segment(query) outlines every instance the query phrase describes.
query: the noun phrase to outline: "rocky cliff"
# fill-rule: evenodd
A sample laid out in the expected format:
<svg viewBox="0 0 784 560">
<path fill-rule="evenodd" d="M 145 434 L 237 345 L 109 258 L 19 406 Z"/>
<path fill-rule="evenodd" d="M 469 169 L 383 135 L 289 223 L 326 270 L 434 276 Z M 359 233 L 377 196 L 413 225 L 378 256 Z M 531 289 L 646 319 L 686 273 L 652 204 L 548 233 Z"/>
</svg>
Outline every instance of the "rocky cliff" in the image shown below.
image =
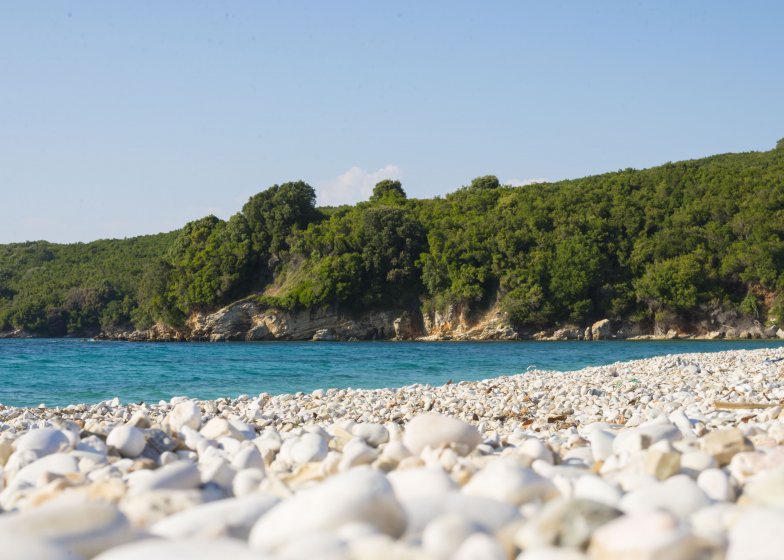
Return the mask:
<svg viewBox="0 0 784 560">
<path fill-rule="evenodd" d="M 318 308 L 290 311 L 266 307 L 252 301 L 236 302 L 213 313 L 194 313 L 180 329 L 160 324 L 143 331 L 102 333 L 101 338 L 137 341 L 212 341 L 314 340 L 327 341 L 373 340 L 420 340 L 427 341 L 450 340 L 517 340 L 521 339 L 548 340 L 659 339 L 690 338 L 717 339 L 784 338 L 784 331 L 776 326 L 764 326 L 758 323 L 703 323 L 691 325 L 602 320 L 586 325 L 566 325 L 536 332 L 515 329 L 506 314 L 496 306 L 484 311 L 471 311 L 465 306 L 450 306 L 443 310 L 426 312 L 399 309 L 358 312 L 329 308 Z"/>
</svg>

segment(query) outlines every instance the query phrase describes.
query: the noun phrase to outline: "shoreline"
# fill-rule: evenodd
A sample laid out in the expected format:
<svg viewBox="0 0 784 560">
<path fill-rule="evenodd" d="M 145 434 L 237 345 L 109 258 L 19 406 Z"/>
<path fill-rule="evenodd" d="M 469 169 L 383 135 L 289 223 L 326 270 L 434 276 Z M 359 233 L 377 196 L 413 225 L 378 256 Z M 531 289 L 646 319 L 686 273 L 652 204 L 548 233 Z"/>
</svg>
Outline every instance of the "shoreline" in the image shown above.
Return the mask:
<svg viewBox="0 0 784 560">
<path fill-rule="evenodd" d="M 416 384 L 394 389 L 335 389 L 195 401 L 181 396 L 156 404 L 120 404 L 118 399 L 56 408 L 0 407 L 0 462 L 2 469 L 0 536 L 20 550 L 61 550 L 65 544 L 81 558 L 119 559 L 184 554 L 197 559 L 221 555 L 276 558 L 518 558 L 525 560 L 641 557 L 750 559 L 781 551 L 784 509 L 784 347 L 670 355 L 561 372 L 534 370 L 521 374 L 435 386 Z"/>
</svg>

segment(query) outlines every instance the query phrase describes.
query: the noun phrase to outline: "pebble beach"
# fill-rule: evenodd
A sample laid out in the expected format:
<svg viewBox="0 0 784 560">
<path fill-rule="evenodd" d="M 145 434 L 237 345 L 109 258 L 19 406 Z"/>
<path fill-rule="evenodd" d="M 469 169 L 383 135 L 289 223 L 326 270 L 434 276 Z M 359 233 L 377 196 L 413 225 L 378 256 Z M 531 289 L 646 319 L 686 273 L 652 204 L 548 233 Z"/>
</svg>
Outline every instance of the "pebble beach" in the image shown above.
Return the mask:
<svg viewBox="0 0 784 560">
<path fill-rule="evenodd" d="M 123 404 L 118 399 L 56 408 L 0 407 L 0 556 L 4 559 L 132 560 L 153 558 L 244 559 L 599 560 L 764 560 L 784 557 L 784 348 L 666 356 L 566 372 L 534 371 L 479 381 L 372 390 L 336 389 L 273 396 L 266 393 L 203 401 L 180 397 L 157 403 Z"/>
</svg>

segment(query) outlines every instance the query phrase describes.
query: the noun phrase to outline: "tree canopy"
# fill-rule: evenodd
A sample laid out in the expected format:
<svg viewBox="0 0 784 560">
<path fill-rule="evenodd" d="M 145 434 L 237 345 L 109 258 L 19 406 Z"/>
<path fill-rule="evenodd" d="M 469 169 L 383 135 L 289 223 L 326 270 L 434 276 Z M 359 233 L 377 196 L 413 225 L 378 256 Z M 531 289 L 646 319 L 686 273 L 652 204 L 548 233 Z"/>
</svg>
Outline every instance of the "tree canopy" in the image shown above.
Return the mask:
<svg viewBox="0 0 784 560">
<path fill-rule="evenodd" d="M 496 176 L 480 176 L 447 196 L 409 200 L 399 180 L 379 181 L 369 200 L 352 206 L 316 208 L 314 189 L 302 181 L 274 185 L 250 198 L 238 213 L 226 220 L 209 215 L 168 234 L 63 246 L 42 241 L 0 246 L 0 331 L 19 328 L 50 335 L 88 333 L 100 329 L 150 325 L 154 320 L 177 325 L 194 311 L 208 311 L 249 296 L 274 307 L 303 308 L 328 305 L 352 309 L 379 307 L 428 308 L 457 304 L 477 309 L 497 302 L 519 326 L 540 328 L 568 323 L 585 324 L 599 318 L 646 320 L 665 313 L 692 320 L 723 308 L 760 319 L 784 319 L 784 152 L 781 140 L 771 151 L 720 155 L 639 170 L 629 169 L 579 179 L 517 187 L 501 185 Z"/>
</svg>

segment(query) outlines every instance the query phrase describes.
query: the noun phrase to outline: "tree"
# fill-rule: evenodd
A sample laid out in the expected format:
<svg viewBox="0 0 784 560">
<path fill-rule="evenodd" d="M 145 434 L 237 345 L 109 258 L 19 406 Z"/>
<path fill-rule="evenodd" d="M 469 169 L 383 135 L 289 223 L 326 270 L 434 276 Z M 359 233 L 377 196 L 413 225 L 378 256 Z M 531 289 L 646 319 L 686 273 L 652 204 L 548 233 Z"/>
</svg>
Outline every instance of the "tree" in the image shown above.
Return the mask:
<svg viewBox="0 0 784 560">
<path fill-rule="evenodd" d="M 400 181 L 386 179 L 376 183 L 369 201 L 376 203 L 383 203 L 389 205 L 393 205 L 401 202 L 406 199 L 406 194 L 402 186 Z"/>
</svg>

